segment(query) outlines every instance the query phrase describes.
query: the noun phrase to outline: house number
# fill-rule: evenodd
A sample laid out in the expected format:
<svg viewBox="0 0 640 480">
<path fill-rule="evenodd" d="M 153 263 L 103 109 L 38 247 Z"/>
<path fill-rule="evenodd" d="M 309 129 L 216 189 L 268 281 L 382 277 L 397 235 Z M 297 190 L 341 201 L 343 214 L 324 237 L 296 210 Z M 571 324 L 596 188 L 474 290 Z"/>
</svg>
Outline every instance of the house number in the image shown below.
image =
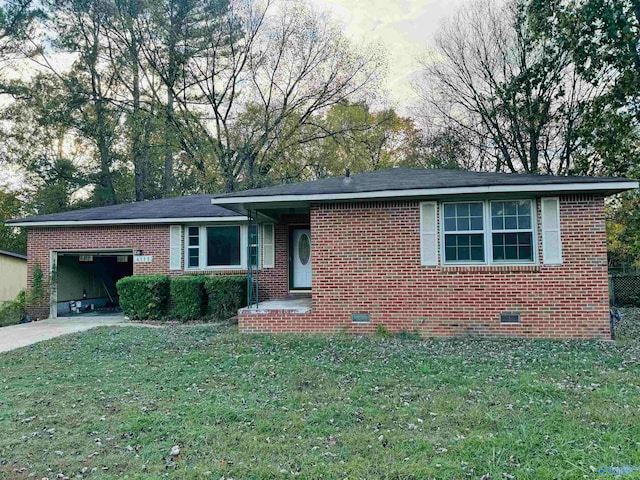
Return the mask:
<svg viewBox="0 0 640 480">
<path fill-rule="evenodd" d="M 153 255 L 135 255 L 133 258 L 133 262 L 136 263 L 151 263 L 153 259 Z"/>
</svg>

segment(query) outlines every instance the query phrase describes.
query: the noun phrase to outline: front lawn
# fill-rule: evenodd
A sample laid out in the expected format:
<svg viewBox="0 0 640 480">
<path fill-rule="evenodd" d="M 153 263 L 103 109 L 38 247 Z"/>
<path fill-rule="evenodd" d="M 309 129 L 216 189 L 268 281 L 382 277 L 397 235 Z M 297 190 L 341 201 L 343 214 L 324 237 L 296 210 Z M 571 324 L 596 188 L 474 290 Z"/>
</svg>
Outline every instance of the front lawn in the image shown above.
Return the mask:
<svg viewBox="0 0 640 480">
<path fill-rule="evenodd" d="M 428 478 L 557 479 L 601 478 L 600 468 L 640 466 L 640 343 L 610 343 L 464 339 L 420 341 L 369 337 L 243 336 L 224 326 L 154 328 L 104 328 L 61 338 L 0 355 L 0 478 L 117 478 L 245 479 L 250 478 Z M 180 445 L 180 455 L 173 459 L 170 454 L 173 445 Z M 640 479 L 640 470 L 623 477 Z"/>
</svg>

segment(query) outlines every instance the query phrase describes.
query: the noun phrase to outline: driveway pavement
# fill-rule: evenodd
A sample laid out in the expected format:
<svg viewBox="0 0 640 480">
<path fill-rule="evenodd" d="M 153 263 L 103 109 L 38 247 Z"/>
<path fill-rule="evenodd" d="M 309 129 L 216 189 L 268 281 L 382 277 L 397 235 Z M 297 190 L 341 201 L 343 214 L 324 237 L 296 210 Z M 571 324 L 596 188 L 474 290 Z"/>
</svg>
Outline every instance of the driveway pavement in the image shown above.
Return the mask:
<svg viewBox="0 0 640 480">
<path fill-rule="evenodd" d="M 4 327 L 0 328 L 0 352 L 4 352 L 67 334 L 84 331 L 100 326 L 141 325 L 128 323 L 124 316 L 120 315 L 112 315 L 110 316 L 76 317 L 69 317 L 52 319 Z"/>
</svg>

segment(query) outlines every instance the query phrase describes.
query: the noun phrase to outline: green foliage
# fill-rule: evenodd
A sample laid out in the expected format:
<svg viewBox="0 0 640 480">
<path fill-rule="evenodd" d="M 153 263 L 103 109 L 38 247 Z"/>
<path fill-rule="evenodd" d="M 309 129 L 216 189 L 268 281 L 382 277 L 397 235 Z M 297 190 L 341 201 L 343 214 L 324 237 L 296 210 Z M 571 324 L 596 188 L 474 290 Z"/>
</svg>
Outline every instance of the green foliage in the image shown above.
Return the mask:
<svg viewBox="0 0 640 480">
<path fill-rule="evenodd" d="M 411 332 L 404 330 L 399 331 L 401 332 L 395 333 L 389 331 L 387 327 L 383 324 L 377 324 L 375 332 L 375 336 L 379 338 L 388 339 L 394 338 L 400 340 L 422 340 L 422 338 L 417 331 Z"/>
<path fill-rule="evenodd" d="M 247 302 L 247 279 L 243 276 L 221 276 L 209 276 L 205 277 L 204 284 L 207 300 L 207 308 L 206 313 L 212 319 L 221 321 L 229 319 L 237 314 L 237 310 L 245 306 Z"/>
<path fill-rule="evenodd" d="M 607 204 L 606 208 L 609 266 L 618 266 L 632 264 L 640 267 L 640 192 L 634 191 L 620 195 Z"/>
<path fill-rule="evenodd" d="M 41 299 L 44 294 L 44 289 L 45 285 L 43 273 L 41 268 L 39 264 L 35 264 L 33 272 L 32 286 L 30 294 L 30 300 L 36 300 Z"/>
<path fill-rule="evenodd" d="M 25 290 L 19 292 L 14 300 L 0 303 L 0 327 L 12 325 L 20 323 L 25 313 L 27 305 L 27 296 Z"/>
<path fill-rule="evenodd" d="M 376 326 L 375 335 L 380 338 L 391 338 L 395 335 L 391 332 L 390 332 L 384 324 L 379 324 L 377 325 Z"/>
<path fill-rule="evenodd" d="M 118 291 L 120 304 L 125 314 L 134 320 L 158 320 L 163 318 L 166 313 L 169 300 L 170 290 L 170 281 L 168 276 L 164 275 L 137 275 L 120 279 L 116 285 Z"/>
<path fill-rule="evenodd" d="M 396 336 L 397 339 L 401 340 L 418 341 L 423 339 L 418 331 L 410 332 L 405 330 L 401 330 Z"/>
<path fill-rule="evenodd" d="M 43 16 L 41 10 L 35 8 L 36 1 L 31 0 L 6 0 L 0 3 L 0 53 L 9 52 L 14 53 L 17 42 L 26 42 L 31 36 L 34 25 L 34 20 Z"/>
<path fill-rule="evenodd" d="M 20 291 L 14 300 L 0 304 L 0 327 L 4 326 L 17 324 L 25 317 L 28 307 L 36 305 L 44 299 L 44 295 L 47 284 L 44 278 L 40 265 L 36 264 L 33 271 L 33 277 L 31 289 Z"/>
<path fill-rule="evenodd" d="M 348 167 L 352 173 L 359 173 L 402 165 L 415 166 L 424 157 L 421 140 L 422 136 L 411 119 L 399 116 L 393 109 L 372 112 L 367 102 L 351 103 L 345 101 L 331 107 L 326 114 L 318 114 L 313 120 L 326 131 L 335 133 L 331 135 L 325 135 L 311 145 L 299 145 L 284 152 L 287 161 L 281 162 L 273 167 L 275 177 L 285 181 L 288 175 L 295 175 L 295 167 L 300 168 L 301 160 L 312 169 L 313 177 L 338 176 L 343 175 Z"/>
<path fill-rule="evenodd" d="M 17 253 L 26 253 L 26 229 L 20 229 L 5 225 L 4 221 L 17 218 L 22 214 L 23 208 L 22 202 L 16 194 L 0 190 L 0 249 Z"/>
<path fill-rule="evenodd" d="M 576 161 L 575 173 L 621 175 L 639 175 L 638 164 L 634 159 L 639 155 L 639 141 L 640 111 L 637 107 L 640 101 L 640 52 L 637 47 L 640 41 L 640 8 L 637 0 L 587 0 L 579 2 L 567 2 L 563 0 L 526 0 L 529 25 L 537 39 L 551 42 L 559 52 L 571 59 L 580 80 L 591 87 L 590 95 L 581 101 L 580 108 L 584 118 L 577 124 L 576 135 L 581 139 L 581 149 L 575 152 Z"/>
<path fill-rule="evenodd" d="M 121 306 L 125 314 L 134 320 L 166 320 L 174 318 L 183 321 L 203 319 L 226 320 L 236 315 L 238 309 L 246 305 L 246 276 L 187 276 L 170 278 L 164 275 L 137 275 L 124 278 L 116 282 Z M 171 312 L 166 311 L 169 305 L 173 306 Z"/>
<path fill-rule="evenodd" d="M 204 285 L 205 276 L 190 276 L 172 277 L 170 284 L 170 290 L 172 303 L 173 307 L 171 312 L 171 316 L 183 321 L 199 319 L 202 317 L 206 309 Z"/>
</svg>

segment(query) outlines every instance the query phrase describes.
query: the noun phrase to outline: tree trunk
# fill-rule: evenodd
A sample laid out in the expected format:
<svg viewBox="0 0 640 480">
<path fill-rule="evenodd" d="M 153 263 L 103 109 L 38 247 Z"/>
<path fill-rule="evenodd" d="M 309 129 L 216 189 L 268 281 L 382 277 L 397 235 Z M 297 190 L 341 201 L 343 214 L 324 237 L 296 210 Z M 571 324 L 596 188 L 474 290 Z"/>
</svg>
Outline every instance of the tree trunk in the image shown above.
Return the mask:
<svg viewBox="0 0 640 480">
<path fill-rule="evenodd" d="M 131 44 L 129 49 L 133 80 L 132 91 L 132 101 L 133 107 L 131 119 L 131 129 L 132 155 L 134 167 L 134 179 L 135 201 L 141 201 L 145 200 L 145 188 L 144 171 L 145 165 L 144 150 L 142 144 L 142 122 L 140 106 L 140 96 L 139 67 L 137 57 L 137 43 L 135 33 L 131 28 Z"/>
<path fill-rule="evenodd" d="M 96 197 L 101 205 L 112 205 L 117 203 L 116 193 L 113 185 L 111 168 L 111 156 L 108 141 L 108 136 L 104 108 L 102 104 L 102 100 L 99 100 L 96 105 L 97 143 L 100 160 L 100 165 L 99 184 L 96 193 Z"/>
<path fill-rule="evenodd" d="M 175 138 L 174 133 L 173 116 L 174 114 L 173 91 L 170 86 L 167 90 L 166 118 L 165 133 L 165 147 L 164 164 L 163 187 L 163 196 L 166 197 L 170 196 L 173 190 L 173 150 Z"/>
</svg>

